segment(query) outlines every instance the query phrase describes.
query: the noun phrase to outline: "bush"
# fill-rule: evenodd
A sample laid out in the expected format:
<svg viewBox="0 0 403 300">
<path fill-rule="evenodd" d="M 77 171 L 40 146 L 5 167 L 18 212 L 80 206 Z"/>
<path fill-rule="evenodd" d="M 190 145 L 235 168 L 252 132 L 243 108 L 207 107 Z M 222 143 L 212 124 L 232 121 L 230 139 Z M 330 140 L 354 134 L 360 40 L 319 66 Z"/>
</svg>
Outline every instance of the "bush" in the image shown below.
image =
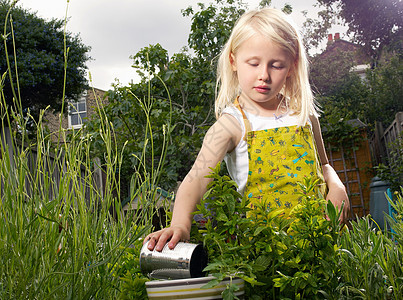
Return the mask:
<svg viewBox="0 0 403 300">
<path fill-rule="evenodd" d="M 340 226 L 339 221 L 340 212 L 329 202 L 313 194 L 314 180 L 307 178 L 301 186 L 302 203 L 291 211 L 289 218 L 282 217 L 280 209 L 271 209 L 262 204 L 251 209 L 249 201 L 237 194 L 235 183 L 228 177 L 219 175 L 218 165 L 209 176 L 215 180 L 208 187 L 208 191 L 198 207 L 198 214 L 203 214 L 207 219 L 205 228 L 200 230 L 203 235 L 203 242 L 209 254 L 209 263 L 206 270 L 216 278 L 209 283 L 211 287 L 226 277 L 240 277 L 246 281 L 246 299 L 401 299 L 403 295 L 403 204 L 402 194 L 396 194 L 396 202 L 391 202 L 396 212 L 393 216 L 387 216 L 390 231 L 383 232 L 371 226 L 370 215 L 352 222 L 350 228 Z M 228 299 L 234 299 L 237 287 L 229 285 L 223 295 Z"/>
<path fill-rule="evenodd" d="M 201 231 L 204 235 L 203 242 L 208 251 L 210 262 L 206 269 L 217 278 L 209 284 L 213 285 L 228 276 L 242 278 L 248 283 L 246 296 L 255 299 L 303 298 L 310 299 L 331 295 L 338 285 L 339 267 L 336 263 L 340 254 L 337 242 L 340 235 L 339 215 L 332 204 L 314 196 L 313 188 L 317 182 L 307 179 L 301 187 L 301 205 L 294 208 L 288 218 L 281 216 L 282 210 L 276 209 L 271 209 L 264 204 L 259 205 L 252 210 L 246 197 L 242 197 L 236 192 L 235 183 L 226 176 L 222 177 L 218 174 L 219 165 L 210 176 L 215 179 L 209 186 L 208 191 L 200 204 L 198 213 L 202 213 L 207 218 L 206 229 Z M 325 210 L 330 220 L 325 218 Z M 230 285 L 227 291 L 232 291 Z"/>
</svg>

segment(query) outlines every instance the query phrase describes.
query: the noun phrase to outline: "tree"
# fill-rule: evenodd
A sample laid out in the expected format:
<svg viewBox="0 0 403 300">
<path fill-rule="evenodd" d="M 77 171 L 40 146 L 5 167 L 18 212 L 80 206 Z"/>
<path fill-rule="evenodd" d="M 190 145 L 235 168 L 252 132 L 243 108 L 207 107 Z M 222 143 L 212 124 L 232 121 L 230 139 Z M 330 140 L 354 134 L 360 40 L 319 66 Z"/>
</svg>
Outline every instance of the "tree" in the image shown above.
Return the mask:
<svg viewBox="0 0 403 300">
<path fill-rule="evenodd" d="M 304 26 L 309 49 L 314 49 L 327 34 L 330 27 L 339 20 L 349 26 L 349 32 L 354 36 L 353 43 L 340 40 L 333 43 L 323 52 L 312 57 L 311 78 L 318 102 L 322 105 L 324 112 L 322 122 L 334 127 L 338 120 L 344 119 L 359 118 L 372 129 L 376 121 L 381 121 L 389 125 L 397 112 L 402 110 L 402 70 L 402 44 L 403 38 L 402 31 L 403 23 L 401 17 L 403 10 L 402 2 L 393 0 L 387 1 L 360 0 L 356 1 L 340 0 L 318 0 L 319 4 L 326 9 L 320 12 L 317 20 L 307 19 Z M 372 67 L 366 71 L 366 79 L 362 81 L 353 71 L 354 66 L 368 64 Z M 351 46 L 351 51 L 346 47 L 340 47 L 341 51 L 329 51 L 330 48 L 347 44 Z"/>
<path fill-rule="evenodd" d="M 392 123 L 397 112 L 403 111 L 403 57 L 397 53 L 392 55 L 392 56 L 385 60 L 381 60 L 376 68 L 372 69 L 367 72 L 367 85 L 369 93 L 366 104 L 366 114 L 368 121 L 372 124 L 376 122 L 381 122 L 387 126 Z"/>
<path fill-rule="evenodd" d="M 381 54 L 385 47 L 390 47 L 399 48 L 402 52 L 403 26 L 403 2 L 400 0 L 390 0 L 386 1 L 372 0 L 318 0 L 319 4 L 325 7 L 327 13 L 322 18 L 324 24 L 329 21 L 329 16 L 342 19 L 348 26 L 348 33 L 353 34 L 354 40 L 358 43 L 363 46 L 367 53 L 376 61 L 379 59 Z"/>
<path fill-rule="evenodd" d="M 5 55 L 0 55 L 0 76 L 7 72 L 5 79 L 3 92 L 8 105 L 13 104 L 13 97 L 20 97 L 23 111 L 29 110 L 34 117 L 42 109 L 49 105 L 54 109 L 60 111 L 63 97 L 63 91 L 65 75 L 65 49 L 64 42 L 66 46 L 67 53 L 66 84 L 65 97 L 75 101 L 87 86 L 85 62 L 90 58 L 87 54 L 90 48 L 82 43 L 80 37 L 68 32 L 64 35 L 64 21 L 55 19 L 48 21 L 38 17 L 36 13 L 15 5 L 16 1 L 12 2 L 3 0 L 0 3 L 0 23 L 4 25 L 2 32 L 2 41 L 0 45 L 0 53 L 8 52 L 8 62 Z M 16 67 L 18 71 L 18 86 L 15 71 Z M 9 61 L 11 72 L 8 72 L 8 63 Z"/>
<path fill-rule="evenodd" d="M 391 56 L 386 60 L 382 60 L 378 63 L 377 68 L 367 69 L 364 81 L 355 73 L 348 70 L 349 62 L 340 54 L 340 61 L 324 59 L 322 62 L 315 62 L 312 81 L 319 83 L 320 93 L 315 96 L 323 111 L 322 125 L 335 128 L 340 124 L 344 121 L 352 119 L 358 118 L 365 123 L 371 132 L 374 128 L 376 122 L 381 122 L 387 126 L 393 121 L 396 113 L 403 110 L 403 60 L 397 53 Z M 339 72 L 344 73 L 344 76 L 338 76 Z M 336 62 L 339 66 L 339 71 L 336 66 Z M 331 65 L 326 65 L 327 61 Z"/>
</svg>

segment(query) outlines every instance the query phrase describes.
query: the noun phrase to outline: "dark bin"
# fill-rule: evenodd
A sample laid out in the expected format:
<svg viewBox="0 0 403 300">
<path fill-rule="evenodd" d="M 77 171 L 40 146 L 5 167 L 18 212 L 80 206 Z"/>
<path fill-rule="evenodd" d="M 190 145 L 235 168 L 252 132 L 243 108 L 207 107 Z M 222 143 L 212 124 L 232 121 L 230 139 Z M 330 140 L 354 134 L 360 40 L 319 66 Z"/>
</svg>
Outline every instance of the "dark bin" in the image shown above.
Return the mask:
<svg viewBox="0 0 403 300">
<path fill-rule="evenodd" d="M 386 194 L 389 187 L 388 182 L 383 181 L 378 177 L 374 177 L 371 182 L 370 187 L 370 213 L 373 219 L 379 226 L 383 231 L 385 223 L 384 213 L 389 214 L 389 207 L 387 198 Z"/>
</svg>

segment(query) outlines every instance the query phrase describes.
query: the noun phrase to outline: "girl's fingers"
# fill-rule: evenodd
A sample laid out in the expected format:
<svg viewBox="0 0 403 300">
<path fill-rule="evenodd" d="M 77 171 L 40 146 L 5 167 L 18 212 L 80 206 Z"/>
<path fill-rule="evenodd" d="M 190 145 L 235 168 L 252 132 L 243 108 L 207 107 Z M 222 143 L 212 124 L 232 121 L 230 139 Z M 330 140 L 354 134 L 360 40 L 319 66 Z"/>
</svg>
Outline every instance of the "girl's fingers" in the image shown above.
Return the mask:
<svg viewBox="0 0 403 300">
<path fill-rule="evenodd" d="M 178 234 L 174 234 L 171 239 L 168 245 L 168 246 L 171 250 L 174 249 L 177 244 L 181 239 L 180 235 Z"/>
<path fill-rule="evenodd" d="M 163 232 L 159 238 L 159 239 L 155 247 L 155 250 L 160 251 L 162 251 L 163 248 L 172 234 L 170 232 L 169 228 Z"/>
<path fill-rule="evenodd" d="M 147 247 L 150 251 L 154 250 L 155 246 L 158 241 L 159 238 L 158 238 L 156 234 L 153 235 L 149 237 L 149 242 L 147 246 Z"/>
<path fill-rule="evenodd" d="M 174 227 L 169 227 L 153 233 L 149 234 L 144 240 L 143 244 L 148 241 L 147 248 L 151 251 L 155 250 L 158 251 L 162 251 L 162 250 L 168 241 L 168 246 L 171 250 L 174 249 L 178 242 L 182 240 L 188 240 L 189 238 L 188 234 L 179 226 Z"/>
</svg>

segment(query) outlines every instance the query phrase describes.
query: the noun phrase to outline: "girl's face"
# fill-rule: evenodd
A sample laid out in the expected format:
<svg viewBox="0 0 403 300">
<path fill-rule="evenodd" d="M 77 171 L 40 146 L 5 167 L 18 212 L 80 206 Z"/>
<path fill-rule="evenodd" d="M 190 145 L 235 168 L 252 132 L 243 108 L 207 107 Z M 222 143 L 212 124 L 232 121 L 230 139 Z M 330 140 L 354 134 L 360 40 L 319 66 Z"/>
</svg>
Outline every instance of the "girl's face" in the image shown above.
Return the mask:
<svg viewBox="0 0 403 300">
<path fill-rule="evenodd" d="M 248 102 L 254 106 L 258 105 L 259 109 L 265 109 L 269 111 L 276 110 L 279 103 L 277 95 L 281 90 L 285 83 L 286 79 L 290 76 L 292 67 L 294 63 L 292 58 L 287 52 L 265 37 L 261 35 L 256 34 L 241 45 L 236 53 L 232 53 L 230 58 L 233 70 L 237 75 L 241 90 L 241 94 L 240 98 L 244 101 Z"/>
</svg>

